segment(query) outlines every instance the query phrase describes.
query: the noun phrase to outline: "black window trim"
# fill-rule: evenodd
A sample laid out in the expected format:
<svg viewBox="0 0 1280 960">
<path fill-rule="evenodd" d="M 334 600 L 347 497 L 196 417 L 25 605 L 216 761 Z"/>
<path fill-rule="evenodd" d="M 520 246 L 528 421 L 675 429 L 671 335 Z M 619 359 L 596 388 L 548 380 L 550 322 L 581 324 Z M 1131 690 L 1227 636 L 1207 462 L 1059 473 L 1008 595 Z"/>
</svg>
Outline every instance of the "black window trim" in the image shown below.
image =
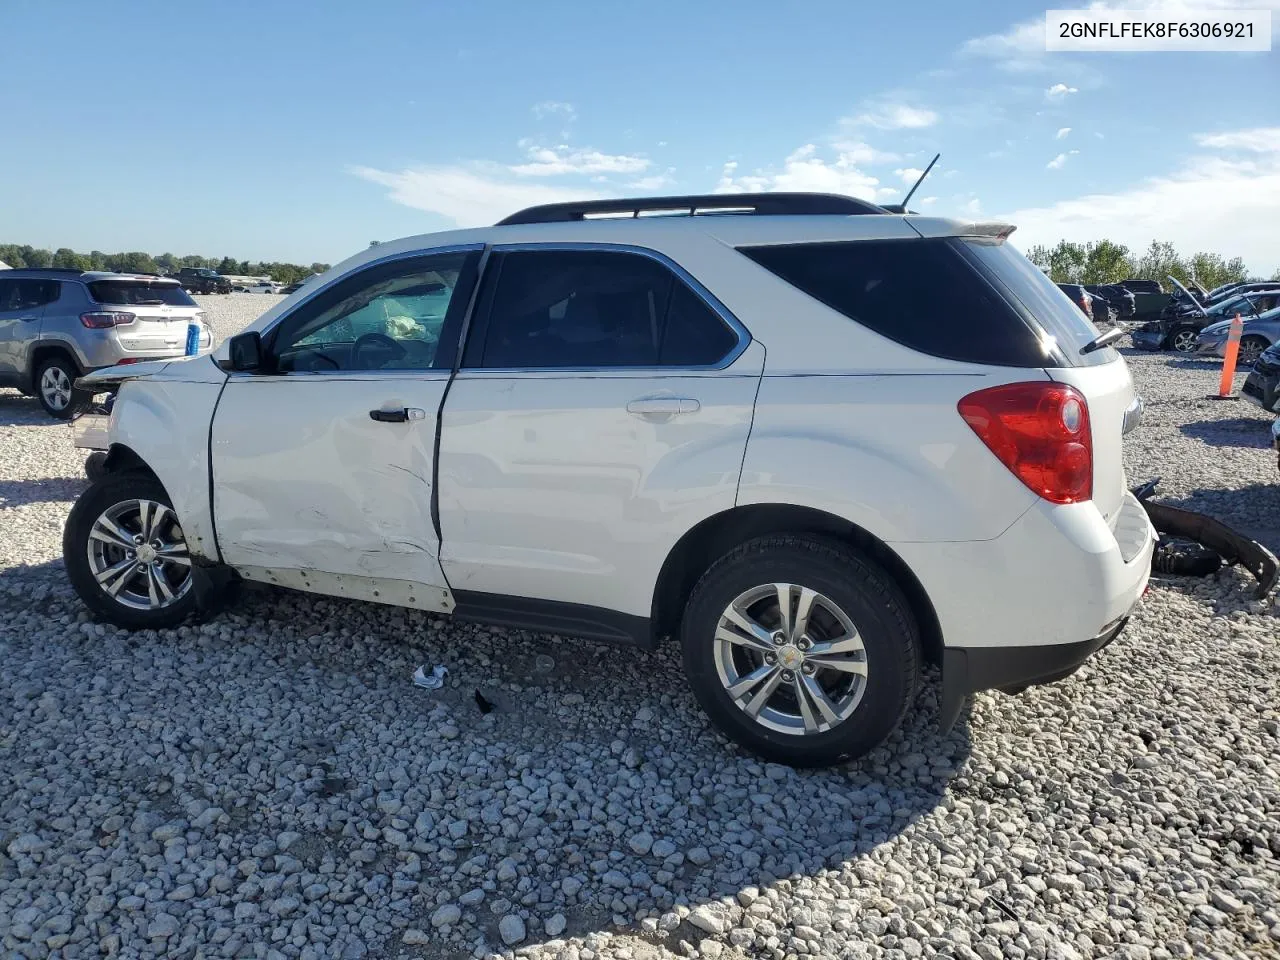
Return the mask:
<svg viewBox="0 0 1280 960">
<path fill-rule="evenodd" d="M 673 273 L 677 280 L 684 283 L 727 326 L 737 339 L 733 347 L 715 364 L 689 365 L 537 367 L 490 367 L 471 363 L 482 348 L 487 335 L 492 294 L 500 275 L 501 257 L 496 270 L 491 262 L 480 278 L 480 287 L 476 299 L 477 311 L 468 325 L 467 338 L 461 349 L 459 374 L 483 374 L 507 376 L 523 374 L 554 378 L 569 375 L 607 375 L 629 377 L 647 377 L 669 375 L 681 372 L 720 371 L 732 366 L 748 348 L 752 340 L 750 332 L 722 302 L 677 262 L 657 250 L 636 245 L 608 242 L 547 241 L 543 242 L 515 242 L 491 245 L 488 250 L 493 254 L 513 252 L 612 252 L 642 256 L 657 262 Z"/>
<path fill-rule="evenodd" d="M 307 378 L 326 377 L 331 379 L 362 380 L 389 377 L 401 379 L 447 379 L 453 376 L 462 353 L 462 338 L 465 334 L 481 279 L 488 247 L 483 242 L 414 249 L 373 259 L 333 277 L 311 290 L 297 303 L 271 320 L 259 333 L 266 352 L 272 352 L 281 326 L 323 294 L 341 284 L 370 270 L 400 261 L 418 259 L 454 253 L 479 253 L 473 288 L 465 294 L 465 313 L 450 334 L 453 339 L 448 364 L 426 368 L 401 368 L 381 370 L 337 370 L 252 372 L 232 375 L 234 379 Z M 441 346 L 446 342 L 442 335 Z"/>
</svg>

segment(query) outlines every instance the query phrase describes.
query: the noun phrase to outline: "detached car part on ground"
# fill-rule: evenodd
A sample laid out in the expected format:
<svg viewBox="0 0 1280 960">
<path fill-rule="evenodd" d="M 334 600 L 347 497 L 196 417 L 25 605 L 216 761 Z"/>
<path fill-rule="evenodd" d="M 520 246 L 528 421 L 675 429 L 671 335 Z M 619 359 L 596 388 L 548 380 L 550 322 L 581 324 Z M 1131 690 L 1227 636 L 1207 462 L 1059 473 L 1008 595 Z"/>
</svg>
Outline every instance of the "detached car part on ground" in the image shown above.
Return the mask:
<svg viewBox="0 0 1280 960">
<path fill-rule="evenodd" d="M 71 583 L 95 615 L 131 629 L 171 626 L 217 601 L 219 583 L 233 577 L 673 654 L 663 638 L 676 637 L 692 691 L 725 734 L 769 760 L 809 766 L 856 758 L 882 742 L 912 704 L 924 663 L 942 665 L 942 726 L 952 725 L 969 693 L 1062 679 L 1119 633 L 1146 586 L 1156 534 L 1123 477 L 1122 437 L 1141 413 L 1125 361 L 1061 292 L 1005 240 L 1012 227 L 896 214 L 854 199 L 798 193 L 582 202 L 525 210 L 495 227 L 406 239 L 367 249 L 278 304 L 210 357 L 112 370 L 87 377 L 86 390 L 119 388 L 108 418 L 105 473 L 73 506 L 63 548 Z M 736 215 L 639 217 L 641 211 L 725 212 Z"/>
</svg>

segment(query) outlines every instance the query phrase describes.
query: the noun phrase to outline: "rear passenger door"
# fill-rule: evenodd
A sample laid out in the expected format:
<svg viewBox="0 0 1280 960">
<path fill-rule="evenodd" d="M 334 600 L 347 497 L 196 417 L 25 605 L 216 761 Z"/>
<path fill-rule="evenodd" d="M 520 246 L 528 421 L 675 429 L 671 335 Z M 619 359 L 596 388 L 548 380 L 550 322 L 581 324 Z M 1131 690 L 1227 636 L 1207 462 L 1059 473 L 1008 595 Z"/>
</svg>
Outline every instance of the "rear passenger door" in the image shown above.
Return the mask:
<svg viewBox="0 0 1280 960">
<path fill-rule="evenodd" d="M 650 251 L 606 245 L 495 247 L 489 257 L 461 364 L 444 404 L 439 457 L 441 564 L 460 607 L 515 596 L 648 617 L 658 571 L 675 541 L 702 518 L 733 507 L 764 353 L 722 305 L 677 265 Z"/>
<path fill-rule="evenodd" d="M 0 379 L 11 382 L 22 378 L 29 344 L 36 340 L 40 333 L 41 320 L 46 304 L 57 299 L 59 284 L 57 280 L 35 279 L 0 279 Z"/>
</svg>

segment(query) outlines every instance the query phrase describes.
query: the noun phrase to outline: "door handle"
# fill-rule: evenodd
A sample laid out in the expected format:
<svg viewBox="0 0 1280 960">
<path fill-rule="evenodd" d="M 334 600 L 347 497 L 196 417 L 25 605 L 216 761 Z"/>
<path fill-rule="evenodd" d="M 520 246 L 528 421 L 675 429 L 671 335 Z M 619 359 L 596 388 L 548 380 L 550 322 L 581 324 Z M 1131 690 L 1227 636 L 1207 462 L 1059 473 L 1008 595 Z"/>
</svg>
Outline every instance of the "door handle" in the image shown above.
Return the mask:
<svg viewBox="0 0 1280 960">
<path fill-rule="evenodd" d="M 34 322 L 40 318 L 37 316 L 23 316 L 16 319 L 20 322 Z"/>
<path fill-rule="evenodd" d="M 369 411 L 370 418 L 375 421 L 385 423 L 400 423 L 410 421 L 425 420 L 425 411 L 419 408 L 405 408 L 397 409 L 377 409 Z"/>
<path fill-rule="evenodd" d="M 626 407 L 628 413 L 647 419 L 666 419 L 683 414 L 693 413 L 700 409 L 700 404 L 698 400 L 690 398 L 663 397 L 637 399 L 629 402 Z"/>
</svg>

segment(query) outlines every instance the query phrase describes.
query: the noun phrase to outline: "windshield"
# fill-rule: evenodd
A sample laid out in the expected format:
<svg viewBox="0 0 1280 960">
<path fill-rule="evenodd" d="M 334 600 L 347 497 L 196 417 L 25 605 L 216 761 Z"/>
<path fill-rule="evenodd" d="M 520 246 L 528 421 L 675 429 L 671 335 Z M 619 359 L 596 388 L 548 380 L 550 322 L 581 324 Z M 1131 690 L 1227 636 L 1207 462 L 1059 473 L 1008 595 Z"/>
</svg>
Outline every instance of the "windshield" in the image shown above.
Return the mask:
<svg viewBox="0 0 1280 960">
<path fill-rule="evenodd" d="M 90 294 L 97 303 L 112 305 L 160 305 L 194 307 L 195 303 L 179 284 L 171 282 L 161 282 L 133 279 L 93 281 L 88 286 Z"/>
</svg>

